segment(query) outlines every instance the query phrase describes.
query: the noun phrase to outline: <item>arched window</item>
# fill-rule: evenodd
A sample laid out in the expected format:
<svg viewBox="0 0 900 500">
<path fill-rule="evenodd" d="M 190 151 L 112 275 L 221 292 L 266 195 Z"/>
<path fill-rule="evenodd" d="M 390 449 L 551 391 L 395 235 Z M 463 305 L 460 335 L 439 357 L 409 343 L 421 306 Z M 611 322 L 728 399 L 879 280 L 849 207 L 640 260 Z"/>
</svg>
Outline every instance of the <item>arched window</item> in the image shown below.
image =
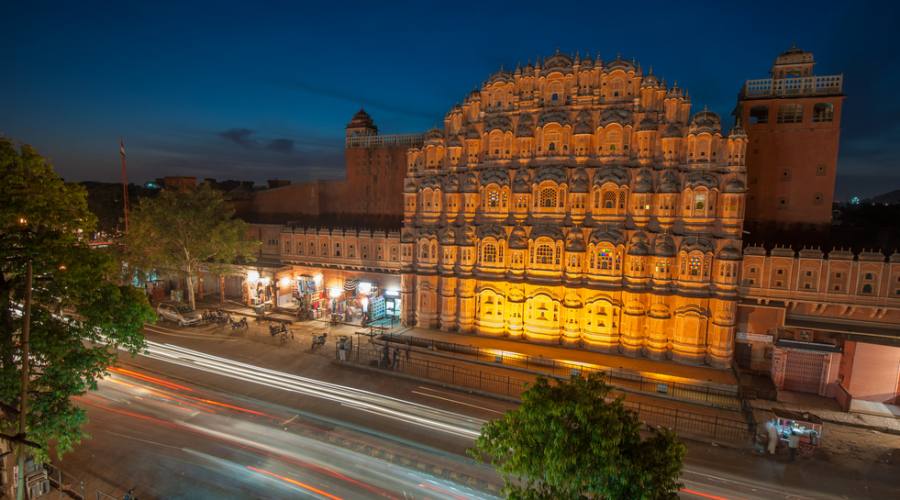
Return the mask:
<svg viewBox="0 0 900 500">
<path fill-rule="evenodd" d="M 689 259 L 689 272 L 691 276 L 700 276 L 702 268 L 702 258 L 695 256 L 691 256 Z"/>
<path fill-rule="evenodd" d="M 497 260 L 497 249 L 495 245 L 491 243 L 487 243 L 483 245 L 482 261 L 486 263 L 495 263 Z"/>
<path fill-rule="evenodd" d="M 813 122 L 829 122 L 833 121 L 834 109 L 833 105 L 829 103 L 818 103 L 814 105 L 813 112 Z"/>
<path fill-rule="evenodd" d="M 612 249 L 608 248 L 601 248 L 598 253 L 598 266 L 600 270 L 613 270 L 613 253 Z"/>
<path fill-rule="evenodd" d="M 554 208 L 557 203 L 557 192 L 555 188 L 550 187 L 542 188 L 539 194 L 539 206 L 543 208 Z"/>
<path fill-rule="evenodd" d="M 616 201 L 616 196 L 615 192 L 611 191 L 607 191 L 603 193 L 603 209 L 614 209 Z"/>
<path fill-rule="evenodd" d="M 620 78 L 616 78 L 610 81 L 610 89 L 612 97 L 621 97 L 625 95 L 625 82 Z"/>
<path fill-rule="evenodd" d="M 705 192 L 696 192 L 694 195 L 694 209 L 698 211 L 704 211 L 706 206 L 707 196 Z"/>
<path fill-rule="evenodd" d="M 328 256 L 328 247 L 327 243 L 322 243 L 321 256 Z"/>
<path fill-rule="evenodd" d="M 536 248 L 535 255 L 535 264 L 551 265 L 554 260 L 554 250 L 552 245 L 546 244 L 541 244 Z"/>
<path fill-rule="evenodd" d="M 756 106 L 751 108 L 749 114 L 749 118 L 750 124 L 764 124 L 768 123 L 769 119 L 769 108 L 766 106 Z"/>
<path fill-rule="evenodd" d="M 311 256 L 315 256 L 315 246 L 313 242 L 310 242 L 309 245 L 309 255 Z"/>
<path fill-rule="evenodd" d="M 862 288 L 861 294 L 872 294 L 873 288 L 871 284 L 865 284 Z"/>
<path fill-rule="evenodd" d="M 429 255 L 429 247 L 427 243 L 428 242 L 422 242 L 421 247 L 420 258 L 425 259 L 427 259 Z"/>
<path fill-rule="evenodd" d="M 431 259 L 436 259 L 437 257 L 437 246 L 436 242 L 432 242 L 431 245 Z"/>
<path fill-rule="evenodd" d="M 487 201 L 487 208 L 498 208 L 500 204 L 500 197 L 499 193 L 496 189 L 492 189 L 488 192 Z"/>
<path fill-rule="evenodd" d="M 624 191 L 623 191 L 619 193 L 618 200 L 618 209 L 623 210 L 624 210 L 626 201 L 626 195 Z"/>
<path fill-rule="evenodd" d="M 614 153 L 620 146 L 622 139 L 622 133 L 617 126 L 607 131 L 606 136 L 606 149 Z"/>
</svg>

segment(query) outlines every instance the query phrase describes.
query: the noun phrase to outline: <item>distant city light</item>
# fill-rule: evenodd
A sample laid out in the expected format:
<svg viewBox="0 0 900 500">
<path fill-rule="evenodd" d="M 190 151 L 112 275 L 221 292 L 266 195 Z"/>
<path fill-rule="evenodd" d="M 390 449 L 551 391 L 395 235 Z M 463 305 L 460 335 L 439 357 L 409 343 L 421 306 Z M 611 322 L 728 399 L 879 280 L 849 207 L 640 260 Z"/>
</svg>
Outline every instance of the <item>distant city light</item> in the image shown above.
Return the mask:
<svg viewBox="0 0 900 500">
<path fill-rule="evenodd" d="M 850 204 L 853 205 L 859 205 L 861 201 L 859 197 L 860 196 L 854 196 L 850 198 Z"/>
</svg>

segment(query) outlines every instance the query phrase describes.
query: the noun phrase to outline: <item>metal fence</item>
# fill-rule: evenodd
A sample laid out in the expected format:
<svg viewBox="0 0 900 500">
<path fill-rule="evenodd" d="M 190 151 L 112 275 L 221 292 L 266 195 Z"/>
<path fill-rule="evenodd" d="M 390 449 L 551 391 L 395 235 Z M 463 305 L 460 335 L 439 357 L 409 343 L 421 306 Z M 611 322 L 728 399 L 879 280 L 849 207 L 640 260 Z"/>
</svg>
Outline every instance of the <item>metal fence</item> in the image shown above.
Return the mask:
<svg viewBox="0 0 900 500">
<path fill-rule="evenodd" d="M 371 344 L 361 345 L 357 343 L 352 350 L 346 353 L 346 361 L 427 379 L 434 381 L 505 396 L 517 398 L 532 384 L 533 380 L 497 374 L 475 368 L 460 367 L 455 364 L 425 359 L 411 355 L 408 359 L 405 349 L 390 348 L 386 357 L 384 348 Z M 650 426 L 662 426 L 674 430 L 677 434 L 695 438 L 744 444 L 749 436 L 748 424 L 741 420 L 697 413 L 645 403 L 626 401 L 625 406 L 636 413 L 641 421 Z"/>
<path fill-rule="evenodd" d="M 496 363 L 558 377 L 569 377 L 574 370 L 585 373 L 600 372 L 610 385 L 624 389 L 652 394 L 662 394 L 683 400 L 701 402 L 717 407 L 734 410 L 740 409 L 740 403 L 737 391 L 698 384 L 689 384 L 647 377 L 633 371 L 616 368 L 601 368 L 584 364 L 503 351 L 409 336 L 387 334 L 379 337 L 387 342 L 425 348 L 432 350 L 465 355 L 479 361 Z"/>
</svg>

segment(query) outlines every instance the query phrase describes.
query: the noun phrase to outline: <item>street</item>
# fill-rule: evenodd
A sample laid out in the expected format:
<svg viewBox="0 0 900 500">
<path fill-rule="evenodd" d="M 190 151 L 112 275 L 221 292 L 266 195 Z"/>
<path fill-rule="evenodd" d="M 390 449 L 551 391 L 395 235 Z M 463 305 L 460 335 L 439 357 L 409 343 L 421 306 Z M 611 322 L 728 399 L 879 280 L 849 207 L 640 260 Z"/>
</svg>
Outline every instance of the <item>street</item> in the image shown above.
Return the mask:
<svg viewBox="0 0 900 500">
<path fill-rule="evenodd" d="M 490 498 L 498 493 L 501 481 L 491 469 L 464 456 L 483 422 L 514 406 L 510 403 L 334 365 L 328 347 L 319 355 L 241 337 L 155 326 L 148 328 L 148 347 L 144 355 L 134 358 L 124 355 L 96 391 L 78 399 L 91 418 L 86 431 L 92 436 L 59 463 L 69 474 L 95 476 L 126 489 L 134 486 L 138 498 L 282 498 L 304 496 L 320 498 Z M 774 466 L 764 458 L 735 456 L 735 451 L 690 445 L 682 495 L 686 498 L 816 498 L 841 497 L 858 486 L 844 478 L 832 478 L 836 484 L 820 490 L 812 480 L 794 488 L 782 465 Z"/>
</svg>

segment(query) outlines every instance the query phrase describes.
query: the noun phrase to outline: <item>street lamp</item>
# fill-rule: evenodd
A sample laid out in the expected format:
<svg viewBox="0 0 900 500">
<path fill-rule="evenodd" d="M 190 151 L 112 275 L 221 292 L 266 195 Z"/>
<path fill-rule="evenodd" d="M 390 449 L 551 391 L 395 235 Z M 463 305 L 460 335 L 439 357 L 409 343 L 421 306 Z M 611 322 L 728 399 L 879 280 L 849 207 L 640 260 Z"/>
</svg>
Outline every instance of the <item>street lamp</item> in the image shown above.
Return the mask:
<svg viewBox="0 0 900 500">
<path fill-rule="evenodd" d="M 343 291 L 340 287 L 334 286 L 336 287 L 331 287 L 329 290 L 329 297 L 332 299 L 336 299 L 340 297 Z"/>
</svg>

